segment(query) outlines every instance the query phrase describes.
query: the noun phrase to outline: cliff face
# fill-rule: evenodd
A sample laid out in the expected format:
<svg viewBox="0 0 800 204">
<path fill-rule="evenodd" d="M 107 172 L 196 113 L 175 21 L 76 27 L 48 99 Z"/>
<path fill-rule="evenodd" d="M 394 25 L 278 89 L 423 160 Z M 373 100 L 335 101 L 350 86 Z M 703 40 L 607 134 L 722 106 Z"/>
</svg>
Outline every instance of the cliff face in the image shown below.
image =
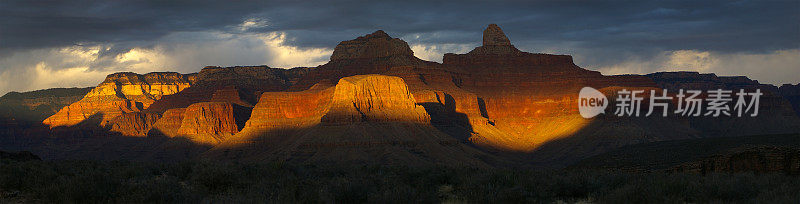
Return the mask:
<svg viewBox="0 0 800 204">
<path fill-rule="evenodd" d="M 43 123 L 53 128 L 63 126 L 88 125 L 92 126 L 96 125 L 103 126 L 116 117 L 124 113 L 137 112 L 145 109 L 155 101 L 160 99 L 164 96 L 174 94 L 181 91 L 186 88 L 190 87 L 192 83 L 190 76 L 175 73 L 161 72 L 142 75 L 131 73 L 118 73 L 109 75 L 105 80 L 91 91 L 79 101 L 65 107 L 55 114 L 44 120 Z"/>
<path fill-rule="evenodd" d="M 599 121 L 583 119 L 579 114 L 577 108 L 577 94 L 581 88 L 588 86 L 598 89 L 609 87 L 656 87 L 654 81 L 642 76 L 603 76 L 599 72 L 583 69 L 574 64 L 571 56 L 533 53 L 524 52 L 516 49 L 497 25 L 489 25 L 485 31 L 482 45 L 465 54 L 445 54 L 442 66 L 447 70 L 461 74 L 454 80 L 459 89 L 475 94 L 480 103 L 481 115 L 491 122 L 491 126 L 504 134 L 485 134 L 481 136 L 472 136 L 471 140 L 480 145 L 505 151 L 524 152 L 531 152 L 548 142 L 577 135 L 584 138 L 579 141 L 575 141 L 549 149 L 555 150 L 574 145 L 601 146 L 590 151 L 616 147 L 625 143 L 600 144 L 603 137 L 619 133 L 613 130 L 593 131 L 586 130 L 600 127 L 594 124 Z M 655 140 L 663 135 L 657 134 L 648 137 Z M 557 151 L 545 154 L 559 155 L 564 152 Z M 628 138 L 620 140 L 633 141 Z M 574 150 L 580 152 L 585 150 Z M 580 142 L 584 144 L 574 144 Z"/>
<path fill-rule="evenodd" d="M 148 136 L 161 136 L 174 137 L 178 136 L 178 130 L 180 129 L 183 119 L 183 115 L 185 111 L 185 108 L 178 108 L 174 109 L 170 109 L 166 111 L 162 114 L 162 117 L 158 120 L 156 122 L 148 133 Z"/>
<path fill-rule="evenodd" d="M 132 112 L 130 113 L 125 113 L 115 118 L 110 122 L 111 128 L 110 132 L 116 132 L 126 136 L 145 137 L 154 125 L 161 117 L 158 113 L 152 113 Z"/>
<path fill-rule="evenodd" d="M 378 122 L 413 122 L 426 124 L 431 120 L 422 106 L 416 104 L 412 95 L 408 90 L 406 85 L 401 78 L 397 77 L 374 75 L 358 75 L 356 76 L 342 78 L 336 86 L 333 95 L 331 105 L 327 114 L 322 117 L 322 123 L 329 123 Z"/>
<path fill-rule="evenodd" d="M 142 108 L 146 108 L 155 101 L 160 99 L 166 95 L 171 95 L 179 92 L 191 86 L 192 82 L 189 77 L 178 73 L 170 72 L 162 72 L 150 73 L 143 75 L 128 72 L 112 74 L 106 77 L 105 81 L 100 84 L 86 95 L 84 98 L 92 98 L 115 97 L 141 103 Z"/>
<path fill-rule="evenodd" d="M 467 145 L 440 131 L 430 124 L 430 118 L 425 107 L 417 102 L 402 78 L 393 76 L 379 75 L 358 75 L 342 78 L 332 87 L 325 88 L 320 84 L 311 89 L 299 92 L 265 92 L 254 108 L 246 127 L 234 137 L 224 141 L 208 152 L 204 153 L 203 157 L 208 158 L 247 160 L 276 160 L 296 162 L 333 163 L 382 163 L 386 164 L 423 165 L 486 166 L 498 159 Z"/>
<path fill-rule="evenodd" d="M 239 131 L 239 126 L 236 121 L 246 121 L 246 117 L 250 115 L 246 113 L 241 113 L 235 109 L 235 105 L 224 102 L 204 102 L 191 105 L 185 109 L 182 118 L 181 125 L 177 132 L 178 135 L 187 137 L 195 142 L 205 144 L 216 144 L 235 134 Z"/>
</svg>

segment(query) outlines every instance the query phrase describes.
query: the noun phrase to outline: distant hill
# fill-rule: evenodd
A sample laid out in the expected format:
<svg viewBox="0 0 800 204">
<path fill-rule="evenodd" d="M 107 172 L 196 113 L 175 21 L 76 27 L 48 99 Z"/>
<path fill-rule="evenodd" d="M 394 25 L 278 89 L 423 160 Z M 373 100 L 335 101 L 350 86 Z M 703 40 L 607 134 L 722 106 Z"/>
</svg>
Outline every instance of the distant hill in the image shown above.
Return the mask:
<svg viewBox="0 0 800 204">
<path fill-rule="evenodd" d="M 41 121 L 57 112 L 62 108 L 71 104 L 79 100 L 90 91 L 93 87 L 85 88 L 55 88 L 26 92 L 9 92 L 0 98 L 0 119 L 13 120 L 19 123 L 41 122 Z"/>
</svg>

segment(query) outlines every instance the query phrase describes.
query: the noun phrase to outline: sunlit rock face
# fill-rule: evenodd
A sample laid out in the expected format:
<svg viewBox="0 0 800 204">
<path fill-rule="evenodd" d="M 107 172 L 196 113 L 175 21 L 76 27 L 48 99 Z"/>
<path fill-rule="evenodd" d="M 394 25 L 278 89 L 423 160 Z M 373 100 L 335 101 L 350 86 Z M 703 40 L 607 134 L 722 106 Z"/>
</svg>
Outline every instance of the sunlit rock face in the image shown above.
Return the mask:
<svg viewBox="0 0 800 204">
<path fill-rule="evenodd" d="M 262 94 L 260 100 L 255 106 L 244 130 L 263 131 L 285 128 L 292 128 L 299 129 L 319 124 L 321 118 L 327 111 L 330 105 L 332 95 L 335 88 L 329 86 L 328 88 L 312 89 L 300 92 L 266 92 Z"/>
<path fill-rule="evenodd" d="M 322 122 L 327 123 L 376 122 L 405 122 L 428 123 L 430 119 L 422 106 L 416 104 L 414 99 L 403 80 L 398 77 L 375 75 L 358 75 L 356 76 L 342 78 L 336 86 L 328 113 L 322 118 Z"/>
<path fill-rule="evenodd" d="M 254 109 L 245 129 L 295 128 L 323 123 L 324 124 L 347 124 L 365 122 L 404 122 L 428 124 L 430 119 L 424 108 L 418 104 L 402 79 L 398 77 L 381 75 L 359 75 L 343 78 L 333 87 L 321 87 L 299 92 L 265 92 Z"/>
<path fill-rule="evenodd" d="M 124 113 L 137 112 L 146 109 L 154 102 L 165 96 L 177 93 L 189 87 L 193 84 L 194 76 L 168 72 L 159 72 L 142 75 L 127 72 L 112 74 L 80 100 L 62 109 L 57 113 L 42 122 L 52 128 L 63 126 L 73 126 L 81 124 L 89 126 L 105 126 L 110 121 L 116 117 Z"/>
<path fill-rule="evenodd" d="M 156 122 L 148 133 L 148 136 L 159 136 L 174 137 L 178 136 L 178 130 L 180 129 L 183 119 L 183 115 L 185 111 L 185 108 L 178 108 L 174 109 L 170 109 L 166 111 L 162 114 L 162 117 L 158 120 Z"/>
<path fill-rule="evenodd" d="M 298 92 L 265 92 L 255 107 L 246 126 L 240 133 L 204 154 L 203 158 L 218 158 L 248 160 L 289 160 L 295 162 L 313 162 L 342 164 L 379 163 L 391 163 L 415 166 L 420 165 L 487 166 L 487 162 L 496 158 L 467 145 L 434 127 L 425 107 L 417 101 L 401 77 L 369 74 L 341 78 L 333 87 L 327 82 L 321 82 L 310 89 Z"/>
<path fill-rule="evenodd" d="M 313 162 L 428 164 L 492 166 L 506 162 L 497 160 L 495 153 L 522 158 L 524 164 L 564 164 L 629 144 L 729 134 L 747 134 L 760 131 L 773 133 L 790 130 L 795 119 L 787 102 L 773 94 L 762 100 L 766 119 L 721 120 L 691 119 L 676 117 L 614 117 L 608 112 L 591 119 L 582 118 L 578 111 L 578 94 L 582 87 L 593 87 L 612 99 L 620 89 L 655 90 L 682 88 L 764 88 L 778 94 L 778 89 L 741 77 L 721 78 L 691 73 L 605 76 L 598 72 L 584 69 L 574 64 L 571 56 L 523 52 L 513 46 L 498 25 L 491 24 L 484 32 L 482 45 L 465 54 L 446 54 L 442 63 L 424 61 L 414 56 L 407 43 L 380 31 L 339 43 L 328 63 L 312 68 L 277 69 L 263 66 L 207 67 L 197 74 L 181 75 L 176 73 L 139 75 L 126 73 L 112 75 L 80 101 L 65 107 L 44 122 L 52 126 L 97 125 L 105 126 L 124 135 L 182 137 L 194 143 L 215 147 L 202 155 L 211 158 Z M 795 93 L 790 85 L 779 91 L 785 96 Z M 718 131 L 732 125 L 748 131 Z"/>
<path fill-rule="evenodd" d="M 122 73 L 117 73 L 109 75 L 104 81 L 86 95 L 88 97 L 117 96 L 143 103 L 144 109 L 157 100 L 161 99 L 162 96 L 175 94 L 191 86 L 191 82 L 188 77 L 181 74 L 172 72 L 150 73 L 143 75 L 127 72 Z"/>
<path fill-rule="evenodd" d="M 237 110 L 234 104 L 223 102 L 203 102 L 190 105 L 184 110 L 181 125 L 177 132 L 178 135 L 187 137 L 192 141 L 203 144 L 216 144 L 239 132 L 239 126 L 236 121 L 245 121 L 249 114 Z"/>
<path fill-rule="evenodd" d="M 482 45 L 465 54 L 444 54 L 443 63 L 445 69 L 464 74 L 457 77 L 459 88 L 475 94 L 480 100 L 481 115 L 489 120 L 494 127 L 504 134 L 488 134 L 472 139 L 481 145 L 507 151 L 530 152 L 547 142 L 576 134 L 587 127 L 593 121 L 582 118 L 577 111 L 577 95 L 580 89 L 586 86 L 598 88 L 615 86 L 626 87 L 654 87 L 652 80 L 641 76 L 603 76 L 599 72 L 583 69 L 574 64 L 571 56 L 533 53 L 520 51 L 512 45 L 499 26 L 493 24 L 488 26 L 484 32 Z"/>
</svg>

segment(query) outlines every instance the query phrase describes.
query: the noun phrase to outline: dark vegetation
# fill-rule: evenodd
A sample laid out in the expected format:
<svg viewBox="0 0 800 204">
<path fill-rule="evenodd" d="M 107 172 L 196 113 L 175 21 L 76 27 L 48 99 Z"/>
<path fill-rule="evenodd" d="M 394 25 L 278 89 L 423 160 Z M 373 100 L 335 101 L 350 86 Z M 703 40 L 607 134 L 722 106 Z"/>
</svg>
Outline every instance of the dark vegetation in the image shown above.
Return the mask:
<svg viewBox="0 0 800 204">
<path fill-rule="evenodd" d="M 757 135 L 751 136 L 707 138 L 653 142 L 626 146 L 598 155 L 583 160 L 571 166 L 570 168 L 581 169 L 610 169 L 642 172 L 666 170 L 672 167 L 686 162 L 695 161 L 718 154 L 727 152 L 737 148 L 748 147 L 766 146 L 773 147 L 787 147 L 796 148 L 800 147 L 800 134 L 778 134 L 776 135 Z"/>
<path fill-rule="evenodd" d="M 756 174 L 750 173 L 728 174 L 634 173 L 574 170 L 540 171 L 504 169 L 484 169 L 435 167 L 427 168 L 365 166 L 340 167 L 280 164 L 252 164 L 211 162 L 155 163 L 82 161 L 20 161 L 4 159 L 0 163 L 0 202 L 88 203 L 107 202 L 139 203 L 144 202 L 231 202 L 235 203 L 268 202 L 445 202 L 550 202 L 651 203 L 763 202 L 768 203 L 795 203 L 800 200 L 800 177 L 777 174 Z"/>
</svg>

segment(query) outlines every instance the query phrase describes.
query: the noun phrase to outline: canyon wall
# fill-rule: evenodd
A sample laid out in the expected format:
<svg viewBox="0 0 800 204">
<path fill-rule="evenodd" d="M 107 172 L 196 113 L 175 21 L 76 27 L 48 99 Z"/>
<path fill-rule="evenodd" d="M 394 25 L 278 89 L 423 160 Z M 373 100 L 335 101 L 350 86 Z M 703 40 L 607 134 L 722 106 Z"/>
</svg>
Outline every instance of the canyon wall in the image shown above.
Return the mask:
<svg viewBox="0 0 800 204">
<path fill-rule="evenodd" d="M 194 75 L 184 75 L 172 72 L 155 72 L 142 75 L 131 73 L 117 73 L 107 76 L 105 80 L 87 94 L 81 100 L 61 109 L 60 111 L 44 120 L 42 123 L 52 128 L 67 126 L 104 126 L 118 116 L 127 113 L 142 111 L 158 100 L 165 96 L 177 93 L 191 86 L 194 80 Z"/>
</svg>

